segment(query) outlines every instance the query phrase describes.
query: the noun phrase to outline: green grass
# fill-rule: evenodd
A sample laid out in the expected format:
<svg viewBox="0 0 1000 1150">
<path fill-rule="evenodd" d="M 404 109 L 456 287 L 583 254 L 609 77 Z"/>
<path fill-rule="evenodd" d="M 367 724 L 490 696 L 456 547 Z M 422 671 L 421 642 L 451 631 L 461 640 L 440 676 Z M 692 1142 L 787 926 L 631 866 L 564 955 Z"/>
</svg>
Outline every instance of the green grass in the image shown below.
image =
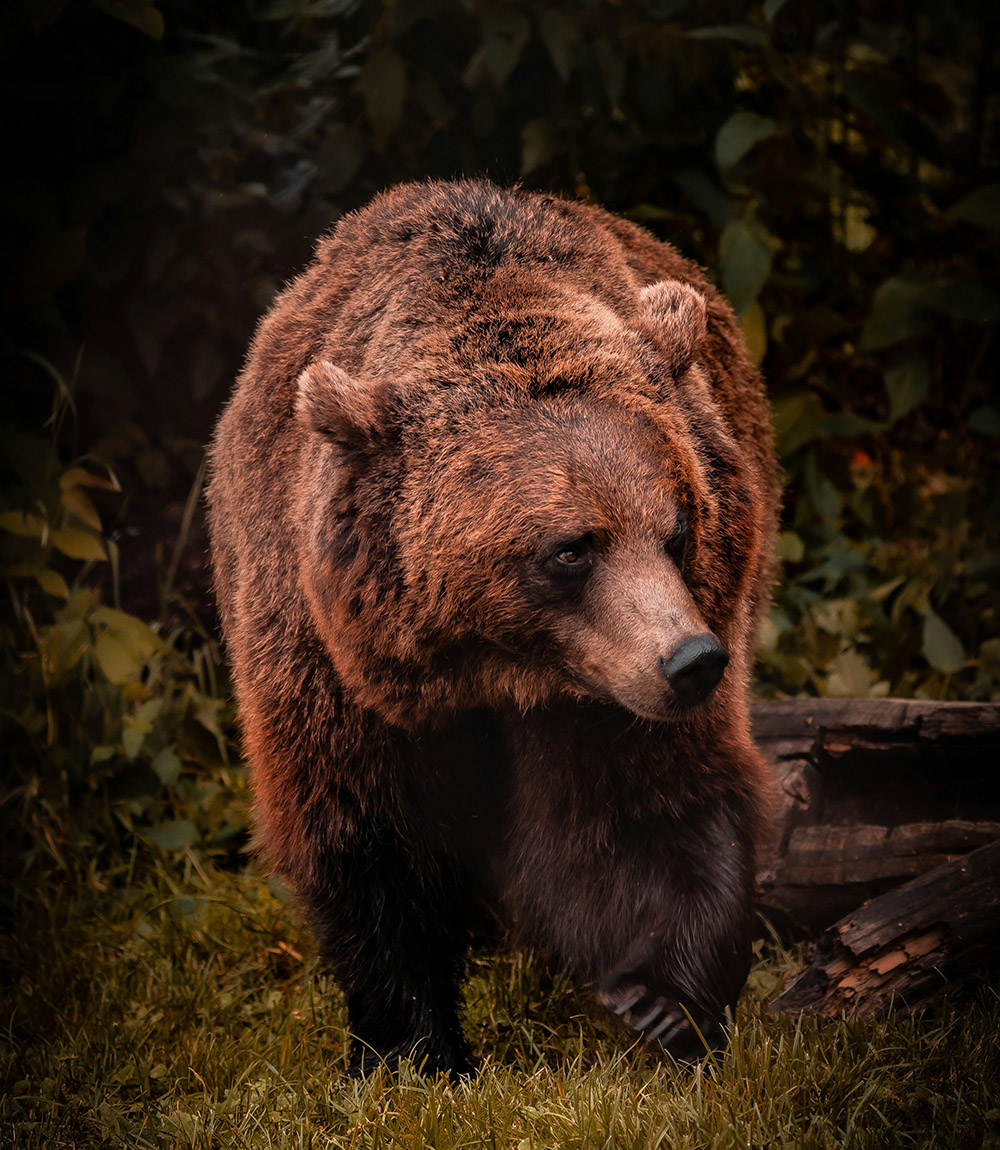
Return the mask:
<svg viewBox="0 0 1000 1150">
<path fill-rule="evenodd" d="M 226 872 L 188 850 L 174 855 L 140 843 L 129 855 L 102 862 L 73 861 L 17 884 L 13 926 L 0 942 L 4 989 L 0 1144 L 14 1147 L 508 1147 L 518 1150 L 546 1147 L 942 1147 L 1000 1147 L 1000 997 L 985 988 L 930 1015 L 873 1023 L 773 1018 L 766 1011 L 794 957 L 776 949 L 759 960 L 739 1010 L 728 1057 L 685 1072 L 636 1048 L 592 1013 L 584 995 L 525 955 L 476 955 L 470 964 L 466 1026 L 483 1066 L 475 1078 L 453 1086 L 405 1070 L 396 1081 L 382 1073 L 364 1082 L 346 1081 L 345 1012 L 335 985 L 315 968 L 309 941 L 292 906 L 251 867 Z"/>
</svg>

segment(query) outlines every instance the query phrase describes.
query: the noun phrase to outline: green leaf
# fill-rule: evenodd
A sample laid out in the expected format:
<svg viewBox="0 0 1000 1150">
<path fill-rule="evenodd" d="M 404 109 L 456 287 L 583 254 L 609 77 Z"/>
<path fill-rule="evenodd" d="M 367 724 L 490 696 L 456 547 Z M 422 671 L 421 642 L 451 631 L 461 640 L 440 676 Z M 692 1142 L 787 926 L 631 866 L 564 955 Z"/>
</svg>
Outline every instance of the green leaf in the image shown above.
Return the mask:
<svg viewBox="0 0 1000 1150">
<path fill-rule="evenodd" d="M 776 542 L 775 551 L 777 557 L 785 561 L 796 563 L 801 561 L 805 554 L 805 546 L 801 537 L 793 531 L 784 531 L 779 534 Z"/>
<path fill-rule="evenodd" d="M 607 37 L 601 37 L 595 44 L 595 52 L 609 106 L 613 109 L 620 107 L 624 93 L 626 69 L 624 59 Z"/>
<path fill-rule="evenodd" d="M 87 486 L 118 492 L 121 488 L 116 478 L 110 472 L 108 477 L 95 475 L 80 467 L 69 467 L 59 477 L 59 485 L 62 491 L 72 487 Z"/>
<path fill-rule="evenodd" d="M 44 520 L 34 514 L 17 511 L 7 511 L 0 514 L 0 528 L 10 533 L 23 537 L 42 539 L 46 526 Z"/>
<path fill-rule="evenodd" d="M 53 545 L 64 554 L 73 559 L 86 560 L 105 560 L 107 556 L 103 542 L 97 536 L 86 530 L 66 528 L 53 531 L 51 537 Z"/>
<path fill-rule="evenodd" d="M 759 222 L 734 219 L 724 228 L 720 241 L 720 262 L 723 286 L 735 311 L 741 316 L 749 308 L 763 287 L 770 273 L 772 261 L 772 252 L 767 231 Z"/>
<path fill-rule="evenodd" d="M 91 501 L 84 491 L 76 487 L 68 487 L 62 491 L 60 503 L 64 508 L 89 527 L 99 532 L 103 529 L 99 514 Z"/>
<path fill-rule="evenodd" d="M 58 572 L 50 568 L 41 568 L 33 572 L 34 578 L 46 593 L 53 596 L 65 599 L 69 597 L 69 588 L 63 576 Z"/>
<path fill-rule="evenodd" d="M 345 189 L 354 179 L 362 165 L 365 155 L 365 147 L 357 134 L 344 124 L 335 124 L 327 131 L 317 151 L 318 167 L 318 182 L 331 193 L 335 194 Z"/>
<path fill-rule="evenodd" d="M 968 428 L 977 433 L 993 437 L 1000 437 L 1000 408 L 989 405 L 982 405 L 973 410 L 968 417 Z"/>
<path fill-rule="evenodd" d="M 360 85 L 365 101 L 367 113 L 372 126 L 375 145 L 378 150 L 383 150 L 400 121 L 404 105 L 407 85 L 406 69 L 403 60 L 393 49 L 377 45 L 368 55 L 360 76 Z"/>
<path fill-rule="evenodd" d="M 536 17 L 541 38 L 545 44 L 557 73 L 564 84 L 569 78 L 575 65 L 581 30 L 579 24 L 564 13 L 552 8 L 544 8 Z"/>
<path fill-rule="evenodd" d="M 831 415 L 825 420 L 824 430 L 826 435 L 849 438 L 853 437 L 873 435 L 885 430 L 887 425 L 881 422 L 864 417 L 850 411 L 846 411 Z"/>
<path fill-rule="evenodd" d="M 552 129 L 548 119 L 535 119 L 527 122 L 522 129 L 521 135 L 522 143 L 522 153 L 521 176 L 525 175 L 540 167 L 550 159 L 553 151 L 554 139 Z"/>
<path fill-rule="evenodd" d="M 990 230 L 1000 231 L 1000 184 L 991 184 L 979 188 L 962 199 L 946 212 L 947 217 L 953 220 L 962 220 Z"/>
<path fill-rule="evenodd" d="M 139 676 L 144 666 L 144 661 L 138 653 L 130 648 L 111 632 L 105 632 L 98 637 L 94 644 L 93 651 L 99 667 L 109 682 L 120 685 Z"/>
<path fill-rule="evenodd" d="M 155 845 L 165 850 L 173 851 L 186 849 L 194 844 L 198 837 L 196 828 L 193 822 L 189 820 L 166 820 L 145 831 L 145 837 Z"/>
<path fill-rule="evenodd" d="M 928 398 L 931 381 L 931 368 L 927 358 L 918 356 L 908 359 L 887 369 L 883 375 L 890 402 L 890 423 L 896 422 L 924 403 Z"/>
<path fill-rule="evenodd" d="M 92 614 L 92 620 L 106 628 L 106 633 L 113 635 L 117 640 L 129 649 L 144 663 L 154 654 L 165 649 L 165 642 L 144 621 L 135 616 L 111 607 L 99 606 Z"/>
<path fill-rule="evenodd" d="M 531 24 L 523 14 L 508 8 L 502 8 L 490 15 L 485 22 L 482 50 L 484 63 L 498 88 L 502 88 L 517 65 L 531 36 Z"/>
<path fill-rule="evenodd" d="M 164 748 L 153 758 L 151 766 L 164 786 L 171 786 L 175 785 L 180 775 L 181 767 L 181 762 L 174 747 L 169 746 Z"/>
<path fill-rule="evenodd" d="M 772 135 L 776 127 L 775 121 L 751 111 L 741 111 L 733 114 L 720 128 L 715 141 L 715 156 L 718 167 L 723 171 L 736 165 L 756 144 Z"/>
<path fill-rule="evenodd" d="M 953 674 L 962 669 L 967 661 L 963 645 L 958 637 L 928 604 L 924 618 L 922 653 L 933 669 L 943 674 Z"/>
<path fill-rule="evenodd" d="M 775 402 L 773 406 L 773 422 L 779 455 L 784 458 L 791 454 L 805 444 L 825 433 L 825 417 L 820 399 L 814 392 L 803 392 Z"/>
<path fill-rule="evenodd" d="M 855 648 L 851 647 L 837 655 L 831 662 L 825 684 L 825 694 L 829 697 L 852 698 L 864 698 L 870 695 L 874 677 L 873 672 L 864 658 Z"/>
<path fill-rule="evenodd" d="M 940 284 L 904 277 L 894 277 L 882 283 L 875 293 L 871 310 L 861 333 L 860 346 L 862 350 L 878 350 L 922 334 L 934 324 L 933 315 L 939 300 Z"/>
<path fill-rule="evenodd" d="M 767 35 L 765 31 L 752 25 L 738 24 L 709 26 L 689 30 L 686 34 L 690 39 L 707 40 L 723 39 L 732 40 L 751 47 L 761 46 L 767 42 Z"/>
<path fill-rule="evenodd" d="M 126 755 L 129 760 L 135 759 L 141 749 L 147 734 L 151 732 L 153 728 L 151 723 L 133 719 L 126 722 L 122 734 L 122 744 Z"/>
<path fill-rule="evenodd" d="M 118 20 L 131 26 L 158 41 L 162 39 L 164 32 L 164 22 L 162 14 L 150 3 L 145 0 L 91 0 L 93 6 Z"/>
<path fill-rule="evenodd" d="M 734 214 L 731 202 L 718 186 L 705 173 L 693 168 L 685 168 L 676 178 L 676 182 L 690 201 L 710 218 L 715 227 L 721 231 L 733 218 Z"/>
</svg>

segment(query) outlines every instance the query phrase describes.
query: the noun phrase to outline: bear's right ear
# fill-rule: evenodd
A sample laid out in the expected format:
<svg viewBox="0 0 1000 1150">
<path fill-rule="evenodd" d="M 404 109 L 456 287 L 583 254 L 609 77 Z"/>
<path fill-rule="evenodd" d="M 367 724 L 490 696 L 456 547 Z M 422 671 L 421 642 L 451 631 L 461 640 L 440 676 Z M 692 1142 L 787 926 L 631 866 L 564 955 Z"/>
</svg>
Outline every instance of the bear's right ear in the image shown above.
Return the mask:
<svg viewBox="0 0 1000 1150">
<path fill-rule="evenodd" d="M 329 361 L 321 360 L 309 365 L 299 377 L 295 408 L 297 417 L 304 426 L 325 436 L 341 446 L 356 449 L 373 437 L 380 425 L 379 391 L 360 383 Z"/>
<path fill-rule="evenodd" d="M 679 378 L 686 371 L 707 334 L 706 302 L 703 295 L 688 285 L 676 280 L 664 280 L 645 286 L 640 295 L 640 316 L 656 333 L 668 356 L 673 374 Z"/>
</svg>

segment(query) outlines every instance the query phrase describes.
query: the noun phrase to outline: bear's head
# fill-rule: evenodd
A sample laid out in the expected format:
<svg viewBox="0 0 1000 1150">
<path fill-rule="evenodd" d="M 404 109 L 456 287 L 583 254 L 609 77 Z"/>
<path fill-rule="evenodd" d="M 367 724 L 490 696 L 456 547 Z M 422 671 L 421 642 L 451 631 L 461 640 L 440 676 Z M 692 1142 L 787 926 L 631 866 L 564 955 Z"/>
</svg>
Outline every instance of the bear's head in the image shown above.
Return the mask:
<svg viewBox="0 0 1000 1150">
<path fill-rule="evenodd" d="M 745 461 L 713 399 L 696 354 L 705 333 L 705 301 L 690 288 L 672 281 L 644 289 L 632 324 L 616 320 L 601 342 L 613 353 L 604 373 L 614 381 L 602 389 L 591 354 L 569 364 L 488 365 L 473 378 L 359 381 L 325 360 L 312 364 L 300 378 L 296 413 L 306 435 L 298 506 L 304 529 L 299 559 L 313 619 L 348 693 L 395 724 L 409 727 L 446 718 L 466 708 L 512 701 L 524 707 L 566 696 L 604 701 L 654 721 L 687 717 L 746 669 L 745 580 L 760 542 Z"/>
</svg>

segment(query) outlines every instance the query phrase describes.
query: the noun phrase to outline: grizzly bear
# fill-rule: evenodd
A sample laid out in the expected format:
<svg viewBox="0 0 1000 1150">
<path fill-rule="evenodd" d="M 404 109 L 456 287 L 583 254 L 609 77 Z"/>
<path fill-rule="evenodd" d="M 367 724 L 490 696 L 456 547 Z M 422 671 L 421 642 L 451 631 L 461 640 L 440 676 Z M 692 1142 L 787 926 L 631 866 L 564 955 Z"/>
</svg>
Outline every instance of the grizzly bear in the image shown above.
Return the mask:
<svg viewBox="0 0 1000 1150">
<path fill-rule="evenodd" d="M 427 1072 L 463 1073 L 471 1066 L 457 1011 L 470 926 L 484 905 L 496 909 L 524 941 L 581 982 L 635 1035 L 683 1060 L 725 1043 L 724 1020 L 740 994 L 750 963 L 755 843 L 763 817 L 767 772 L 750 738 L 746 694 L 757 626 L 767 606 L 778 493 L 766 397 L 731 311 L 695 265 L 640 228 L 591 206 L 481 181 L 400 185 L 339 222 L 260 324 L 247 363 L 214 435 L 209 503 L 215 578 L 254 791 L 256 848 L 294 890 L 347 1000 L 355 1073 L 410 1057 Z"/>
</svg>

